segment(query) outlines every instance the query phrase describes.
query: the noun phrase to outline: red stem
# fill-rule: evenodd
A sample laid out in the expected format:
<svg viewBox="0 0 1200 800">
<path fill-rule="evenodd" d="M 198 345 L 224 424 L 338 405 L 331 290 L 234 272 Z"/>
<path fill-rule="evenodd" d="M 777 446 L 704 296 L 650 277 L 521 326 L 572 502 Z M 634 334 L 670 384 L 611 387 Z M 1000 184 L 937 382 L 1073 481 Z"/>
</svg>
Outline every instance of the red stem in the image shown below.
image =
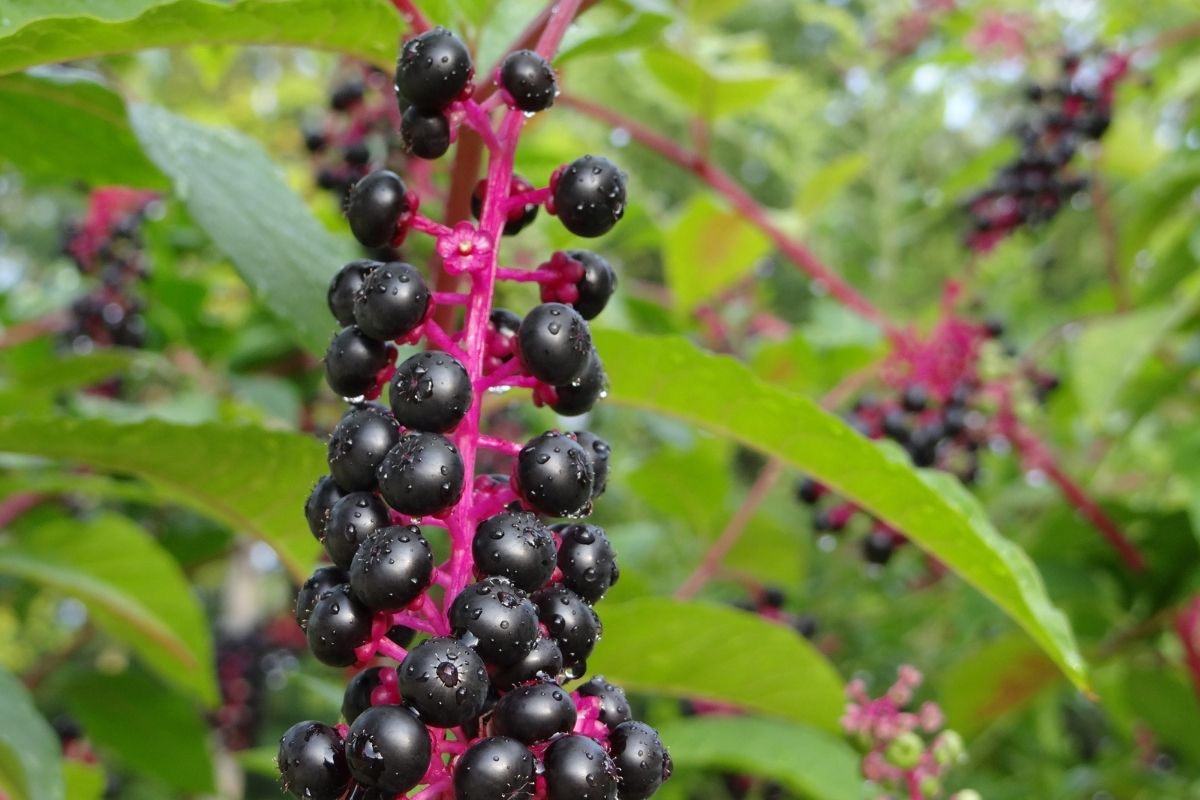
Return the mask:
<svg viewBox="0 0 1200 800">
<path fill-rule="evenodd" d="M 892 339 L 900 338 L 900 331 L 885 314 L 819 259 L 806 245 L 791 237 L 771 221 L 765 208 L 736 183 L 733 178 L 702 155 L 683 146 L 637 121 L 592 102 L 562 95 L 559 102 L 592 117 L 624 130 L 636 141 L 692 173 L 724 197 L 746 219 L 770 238 L 777 248 L 843 305 L 879 327 Z"/>
<path fill-rule="evenodd" d="M 428 20 L 412 0 L 392 0 L 393 4 L 407 23 L 408 23 L 412 32 L 418 34 L 422 33 L 430 29 L 431 25 Z"/>
<path fill-rule="evenodd" d="M 1200 699 L 1200 596 L 1196 596 L 1175 616 L 1175 624 L 1176 632 L 1184 649 L 1185 661 L 1198 699 Z"/>
</svg>

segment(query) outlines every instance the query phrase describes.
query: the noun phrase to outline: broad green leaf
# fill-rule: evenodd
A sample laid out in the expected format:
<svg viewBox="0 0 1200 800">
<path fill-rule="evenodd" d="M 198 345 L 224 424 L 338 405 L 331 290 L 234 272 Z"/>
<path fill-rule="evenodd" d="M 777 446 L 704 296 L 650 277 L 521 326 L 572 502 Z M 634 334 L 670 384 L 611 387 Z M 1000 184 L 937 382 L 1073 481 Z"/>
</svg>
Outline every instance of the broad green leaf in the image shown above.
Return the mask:
<svg viewBox="0 0 1200 800">
<path fill-rule="evenodd" d="M 137 105 L 130 110 L 135 131 L 151 159 L 172 179 L 175 191 L 216 246 L 229 257 L 260 300 L 290 328 L 310 351 L 323 352 L 335 329 L 324 303 L 328 280 L 342 264 L 356 256 L 348 240 L 340 240 L 324 229 L 299 197 L 286 184 L 280 170 L 255 142 L 237 132 L 206 126 L 153 106 Z"/>
<path fill-rule="evenodd" d="M 107 786 L 107 776 L 103 768 L 97 764 L 91 764 L 71 759 L 63 760 L 64 775 L 66 790 L 66 800 L 102 800 Z"/>
<path fill-rule="evenodd" d="M 770 248 L 769 240 L 756 228 L 737 214 L 720 206 L 705 193 L 696 195 L 666 233 L 663 244 L 667 281 L 679 309 L 688 312 L 751 271 Z"/>
<path fill-rule="evenodd" d="M 585 19 L 571 28 L 556 58 L 556 63 L 560 65 L 572 59 L 584 56 L 608 55 L 644 48 L 660 41 L 663 30 L 671 24 L 672 18 L 669 14 L 638 11 L 622 16 L 611 24 L 592 26 Z"/>
<path fill-rule="evenodd" d="M 803 216 L 809 216 L 819 211 L 848 186 L 864 173 L 869 165 L 869 159 L 865 153 L 849 153 L 830 161 L 801 183 L 801 187 L 796 197 L 795 208 Z"/>
<path fill-rule="evenodd" d="M 754 614 L 703 602 L 684 602 L 660 598 L 648 598 L 602 607 L 603 638 L 589 661 L 589 668 L 627 689 L 671 696 L 719 701 L 834 732 L 844 703 L 842 682 L 833 668 L 813 646 L 788 627 L 768 621 Z"/>
<path fill-rule="evenodd" d="M 193 0 L 0 0 L 0 73 L 15 72 L 31 66 L 155 48 L 208 44 L 250 44 L 295 46 L 340 51 L 386 66 L 394 60 L 398 39 L 405 26 L 388 0 L 231 0 L 227 2 Z"/>
<path fill-rule="evenodd" d="M 664 47 L 647 50 L 642 57 L 648 72 L 686 107 L 705 118 L 714 118 L 752 109 L 761 103 L 780 86 L 782 80 L 779 76 L 758 71 L 711 70 L 689 55 Z"/>
<path fill-rule="evenodd" d="M 214 784 L 212 759 L 208 749 L 208 728 L 198 708 L 186 697 L 173 692 L 146 673 L 132 668 L 117 674 L 88 672 L 72 677 L 63 690 L 64 700 L 73 715 L 78 718 L 89 739 L 99 747 L 112 752 L 126 765 L 185 792 L 211 792 Z"/>
<path fill-rule="evenodd" d="M 36 709 L 32 699 L 20 680 L 4 670 L 0 670 L 0 787 L 7 790 L 13 800 L 64 800 L 64 788 L 60 742 L 54 731 Z"/>
<path fill-rule="evenodd" d="M 66 182 L 83 181 L 92 185 L 114 183 L 135 187 L 158 188 L 167 186 L 165 179 L 146 158 L 130 129 L 124 105 L 119 97 L 103 85 L 79 73 L 37 75 L 10 75 L 0 78 L 0 118 L 4 119 L 5 134 L 0 139 L 0 162 L 6 161 L 30 179 L 45 179 Z"/>
<path fill-rule="evenodd" d="M 1007 713 L 1023 707 L 1032 701 L 1045 689 L 1060 679 L 1056 666 L 1024 636 L 1007 635 L 979 647 L 947 670 L 940 680 L 942 687 L 939 695 L 950 726 L 964 735 L 970 736 Z"/>
<path fill-rule="evenodd" d="M 669 415 L 772 455 L 816 478 L 908 536 L 916 544 L 939 559 L 1011 616 L 1080 688 L 1087 686 L 1084 664 L 1065 616 L 1052 604 L 1034 564 L 1020 548 L 996 532 L 979 503 L 954 479 L 942 473 L 915 470 L 898 448 L 876 446 L 810 400 L 761 382 L 749 369 L 731 358 L 707 354 L 681 338 L 644 336 L 609 330 L 596 330 L 593 335 L 600 352 L 607 354 L 606 365 L 612 386 L 610 402 Z"/>
<path fill-rule="evenodd" d="M 0 451 L 65 459 L 98 468 L 141 477 L 172 498 L 225 523 L 237 532 L 259 538 L 272 546 L 295 580 L 307 577 L 319 549 L 305 525 L 302 509 L 310 487 L 326 469 L 322 446 L 313 439 L 296 434 L 240 425 L 186 425 L 154 420 L 131 424 L 50 417 L 0 419 Z"/>
<path fill-rule="evenodd" d="M 207 620 L 181 569 L 150 535 L 122 516 L 105 515 L 87 519 L 61 519 L 39 526 L 0 545 L 0 574 L 19 577 L 74 597 L 84 603 L 95 622 L 117 640 L 127 644 L 166 680 L 213 706 L 219 700 L 213 668 L 213 648 Z"/>
<path fill-rule="evenodd" d="M 675 767 L 682 770 L 705 769 L 764 778 L 783 786 L 800 796 L 812 800 L 857 800 L 861 799 L 860 756 L 845 741 L 809 727 L 775 719 L 753 716 L 707 716 L 686 718 L 660 727 L 660 735 L 667 744 Z"/>
</svg>

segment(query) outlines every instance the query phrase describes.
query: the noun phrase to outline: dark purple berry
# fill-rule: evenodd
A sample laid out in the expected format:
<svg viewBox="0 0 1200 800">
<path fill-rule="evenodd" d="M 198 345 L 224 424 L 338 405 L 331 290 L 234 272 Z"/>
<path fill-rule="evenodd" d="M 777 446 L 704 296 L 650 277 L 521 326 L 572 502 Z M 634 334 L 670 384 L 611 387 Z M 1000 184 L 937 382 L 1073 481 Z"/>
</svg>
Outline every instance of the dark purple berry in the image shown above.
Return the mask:
<svg viewBox="0 0 1200 800">
<path fill-rule="evenodd" d="M 559 173 L 553 192 L 555 210 L 563 225 L 573 234 L 589 238 L 601 236 L 609 231 L 624 215 L 626 196 L 626 175 L 607 158 L 586 155 L 574 161 Z"/>
<path fill-rule="evenodd" d="M 616 768 L 604 748 L 594 740 L 586 736 L 572 734 L 563 737 L 552 743 L 543 756 L 544 771 L 547 788 L 547 800 L 616 800 L 618 787 Z"/>
<path fill-rule="evenodd" d="M 603 675 L 598 675 L 578 687 L 579 695 L 587 697 L 596 697 L 600 699 L 601 705 L 598 717 L 599 721 L 611 729 L 623 722 L 632 719 L 632 711 L 625 693 L 621 688 L 605 680 Z"/>
<path fill-rule="evenodd" d="M 410 651 L 398 669 L 399 690 L 406 703 L 416 711 L 424 723 L 437 727 L 454 727 L 467 722 L 482 712 L 487 698 L 489 683 L 483 662 L 475 651 L 456 639 L 447 637 L 436 637 L 425 640 Z"/>
<path fill-rule="evenodd" d="M 354 166 L 361 167 L 365 165 L 369 162 L 371 155 L 369 147 L 363 142 L 355 142 L 344 149 L 343 156 L 346 163 Z"/>
<path fill-rule="evenodd" d="M 531 440 L 519 452 L 515 469 L 516 487 L 522 498 L 538 513 L 554 517 L 577 516 L 587 513 L 590 509 L 594 479 L 592 461 L 587 452 L 572 437 L 556 432 L 547 432 Z"/>
<path fill-rule="evenodd" d="M 402 115 L 400 130 L 401 137 L 405 150 L 422 159 L 438 159 L 447 152 L 451 143 L 450 126 L 445 114 L 440 111 L 426 112 L 415 106 L 410 106 Z"/>
<path fill-rule="evenodd" d="M 892 409 L 885 414 L 882 421 L 882 429 L 885 436 L 901 444 L 908 443 L 911 433 L 907 413 L 898 409 Z"/>
<path fill-rule="evenodd" d="M 582 667 L 586 659 L 591 653 L 602 631 L 600 620 L 593 608 L 574 592 L 559 584 L 536 593 L 533 598 L 538 608 L 540 622 L 546 625 L 548 633 L 559 645 L 567 669 L 577 675 L 582 673 Z"/>
<path fill-rule="evenodd" d="M 391 242 L 395 235 L 400 218 L 408 210 L 407 187 L 398 175 L 388 170 L 380 170 L 367 175 L 355 183 L 348 193 L 346 201 L 346 215 L 355 238 L 366 247 L 373 248 L 383 247 Z"/>
<path fill-rule="evenodd" d="M 913 413 L 918 413 L 924 411 L 928 404 L 928 394 L 922 385 L 916 384 L 912 384 L 903 391 L 901 399 L 901 404 L 904 410 Z"/>
<path fill-rule="evenodd" d="M 463 492 L 465 469 L 459 450 L 441 434 L 421 432 L 409 432 L 390 450 L 378 469 L 377 474 L 381 494 L 390 506 L 401 513 L 414 517 L 444 512 L 457 503 Z"/>
<path fill-rule="evenodd" d="M 349 569 L 360 544 L 377 530 L 390 525 L 390 516 L 386 505 L 372 492 L 353 492 L 342 498 L 332 509 L 324 543 L 326 551 L 335 564 L 345 570 Z"/>
<path fill-rule="evenodd" d="M 323 592 L 309 617 L 306 632 L 309 647 L 318 660 L 330 666 L 341 667 L 353 665 L 357 660 L 355 649 L 370 641 L 372 618 L 370 610 L 352 595 L 348 584 L 343 584 Z"/>
<path fill-rule="evenodd" d="M 359 328 L 368 335 L 381 340 L 391 340 L 407 336 L 424 321 L 430 300 L 430 292 L 420 272 L 412 265 L 402 262 L 390 262 L 375 268 L 366 279 L 354 302 L 354 315 Z"/>
<path fill-rule="evenodd" d="M 322 594 L 349 581 L 348 574 L 341 568 L 335 566 L 319 567 L 314 572 L 305 582 L 297 593 L 295 607 L 295 618 L 300 628 L 306 631 L 308 621 L 312 611 Z"/>
<path fill-rule="evenodd" d="M 373 691 L 381 685 L 381 674 L 385 668 L 376 666 L 365 669 L 357 673 L 348 683 L 344 693 L 341 709 L 342 716 L 347 724 L 351 724 L 366 710 L 372 706 L 371 697 Z"/>
<path fill-rule="evenodd" d="M 418 783 L 428 768 L 432 752 L 430 736 L 426 728 L 410 709 L 398 705 L 382 705 L 365 710 L 352 724 L 346 740 L 346 758 L 353 777 L 361 783 L 379 790 L 386 796 L 404 793 Z"/>
<path fill-rule="evenodd" d="M 368 404 L 351 409 L 339 421 L 332 432 L 328 445 L 328 462 L 331 474 L 338 486 L 350 491 L 369 491 L 376 487 L 376 470 L 386 454 L 396 443 L 400 436 L 396 422 L 382 407 Z"/>
<path fill-rule="evenodd" d="M 364 93 L 364 86 L 361 81 L 353 80 L 337 86 L 330 95 L 330 107 L 336 111 L 345 111 L 362 100 Z"/>
<path fill-rule="evenodd" d="M 502 697 L 492 712 L 492 731 L 497 734 L 510 736 L 529 746 L 547 740 L 558 734 L 570 732 L 575 724 L 577 714 L 575 705 L 569 693 L 556 683 L 541 682 L 515 688 Z"/>
<path fill-rule="evenodd" d="M 414 525 L 383 527 L 361 543 L 350 567 L 350 584 L 356 596 L 374 611 L 398 611 L 411 603 L 431 584 L 434 560 L 429 544 L 421 534 L 421 529 Z"/>
<path fill-rule="evenodd" d="M 449 432 L 459 424 L 470 408 L 473 396 L 472 382 L 463 364 L 452 355 L 439 351 L 429 351 L 416 354 L 405 360 L 397 369 L 391 383 L 390 395 L 392 411 L 398 423 L 408 429 L 438 433 Z"/>
<path fill-rule="evenodd" d="M 358 260 L 347 264 L 339 270 L 332 279 L 327 292 L 327 301 L 329 309 L 340 325 L 349 326 L 355 324 L 354 311 L 354 299 L 364 286 L 367 276 L 377 267 L 381 266 L 380 262 L 369 260 Z"/>
<path fill-rule="evenodd" d="M 881 530 L 873 530 L 867 537 L 862 540 L 862 553 L 864 560 L 871 564 L 884 565 L 891 559 L 895 549 L 895 539 L 889 532 Z"/>
<path fill-rule="evenodd" d="M 456 35 L 442 27 L 438 27 L 405 41 L 399 56 L 395 76 L 395 88 L 410 104 L 426 112 L 439 111 L 447 106 L 462 94 L 473 74 L 472 62 L 467 47 Z"/>
<path fill-rule="evenodd" d="M 456 762 L 454 774 L 455 800 L 531 800 L 534 791 L 535 759 L 526 747 L 514 739 L 502 736 L 495 736 L 480 741 L 471 746 Z"/>
<path fill-rule="evenodd" d="M 519 50 L 511 53 L 501 62 L 499 81 L 500 85 L 511 97 L 516 108 L 526 112 L 537 112 L 547 109 L 553 104 L 557 91 L 556 77 L 553 69 L 545 58 L 530 50 Z"/>
<path fill-rule="evenodd" d="M 491 577 L 466 587 L 454 600 L 449 611 L 448 618 L 456 636 L 473 646 L 486 663 L 499 666 L 514 664 L 529 653 L 538 638 L 538 612 L 527 596 L 506 579 Z"/>
<path fill-rule="evenodd" d="M 606 489 L 608 476 L 608 465 L 611 449 L 607 442 L 589 431 L 574 431 L 572 435 L 588 455 L 592 465 L 594 477 L 592 495 L 593 499 L 600 497 Z"/>
<path fill-rule="evenodd" d="M 342 738 L 332 726 L 310 720 L 295 724 L 281 737 L 277 757 L 277 764 L 284 790 L 303 800 L 338 800 L 351 780 Z"/>
<path fill-rule="evenodd" d="M 508 309 L 500 308 L 494 308 L 489 317 L 489 326 L 501 336 L 510 339 L 516 336 L 521 322 L 521 317 Z"/>
<path fill-rule="evenodd" d="M 562 524 L 554 527 L 561 538 L 557 559 L 557 563 L 562 575 L 562 583 L 588 602 L 594 603 L 602 599 L 610 586 L 617 582 L 619 575 L 615 553 L 603 529 L 593 525 L 583 524 Z"/>
<path fill-rule="evenodd" d="M 334 337 L 325 355 L 325 369 L 327 382 L 333 391 L 343 397 L 361 397 L 375 386 L 377 374 L 387 365 L 388 357 L 387 346 L 382 342 L 367 335 L 356 326 L 345 327 Z"/>
<path fill-rule="evenodd" d="M 601 314 L 617 287 L 617 276 L 608 261 L 592 251 L 574 250 L 566 252 L 568 256 L 584 266 L 584 276 L 575 284 L 580 296 L 572 305 L 585 319 L 590 320 Z"/>
<path fill-rule="evenodd" d="M 587 367 L 581 377 L 568 384 L 555 386 L 556 401 L 549 405 L 558 414 L 564 416 L 577 416 L 591 410 L 596 402 L 607 393 L 607 377 L 601 360 L 597 353 L 593 350 Z"/>
<path fill-rule="evenodd" d="M 318 130 L 306 130 L 303 134 L 305 149 L 310 153 L 318 153 L 324 150 L 328 143 L 323 133 Z"/>
<path fill-rule="evenodd" d="M 821 484 L 810 478 L 803 478 L 797 483 L 796 490 L 796 495 L 799 500 L 807 505 L 813 505 L 817 503 L 823 493 Z"/>
<path fill-rule="evenodd" d="M 558 681 L 563 671 L 563 658 L 561 650 L 555 640 L 541 635 L 534 646 L 526 656 L 514 664 L 492 671 L 492 683 L 499 690 L 508 690 L 520 684 L 535 680 L 551 680 Z"/>
<path fill-rule="evenodd" d="M 476 570 L 483 575 L 507 578 L 521 591 L 533 592 L 549 580 L 555 567 L 556 556 L 554 540 L 549 531 L 533 513 L 519 511 L 501 513 L 484 520 L 477 527 L 472 544 L 472 554 Z"/>
<path fill-rule="evenodd" d="M 305 503 L 305 516 L 310 530 L 315 538 L 319 541 L 324 541 L 328 522 L 333 505 L 345 495 L 345 491 L 329 476 L 322 476 L 315 485 Z"/>
<path fill-rule="evenodd" d="M 644 800 L 652 795 L 671 773 L 671 761 L 656 730 L 644 723 L 636 721 L 626 721 L 613 728 L 609 740 L 609 752 L 617 768 L 618 780 L 618 794 L 621 800 Z"/>
</svg>

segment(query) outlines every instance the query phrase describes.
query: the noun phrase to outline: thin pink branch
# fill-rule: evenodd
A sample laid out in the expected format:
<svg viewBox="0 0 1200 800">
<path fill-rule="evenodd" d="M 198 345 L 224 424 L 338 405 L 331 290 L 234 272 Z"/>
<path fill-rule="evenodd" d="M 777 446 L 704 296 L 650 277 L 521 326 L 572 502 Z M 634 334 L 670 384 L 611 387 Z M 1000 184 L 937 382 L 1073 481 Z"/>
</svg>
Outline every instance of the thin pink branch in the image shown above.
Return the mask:
<svg viewBox="0 0 1200 800">
<path fill-rule="evenodd" d="M 409 27 L 412 33 L 419 34 L 431 29 L 431 24 L 413 0 L 392 0 L 393 4 L 399 12 Z"/>
<path fill-rule="evenodd" d="M 1175 627 L 1177 635 L 1183 647 L 1185 660 L 1197 698 L 1200 699 L 1200 595 L 1187 602 L 1189 603 L 1175 615 Z"/>
</svg>

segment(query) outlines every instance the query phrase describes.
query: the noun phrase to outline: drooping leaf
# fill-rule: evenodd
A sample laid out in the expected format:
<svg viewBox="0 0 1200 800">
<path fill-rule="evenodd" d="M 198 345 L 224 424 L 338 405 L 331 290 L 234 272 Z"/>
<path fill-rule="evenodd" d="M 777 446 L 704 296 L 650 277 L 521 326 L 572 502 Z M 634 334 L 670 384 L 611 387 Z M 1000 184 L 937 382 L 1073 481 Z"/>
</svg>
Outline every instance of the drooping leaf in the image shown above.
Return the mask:
<svg viewBox="0 0 1200 800">
<path fill-rule="evenodd" d="M 205 0 L 43 0 L 34 4 L 25 0 L 0 0 L 0 73 L 15 72 L 32 66 L 156 48 L 204 44 L 253 44 L 297 46 L 345 52 L 385 66 L 395 58 L 396 43 L 405 25 L 388 0 L 237 0 L 216 3 Z"/>
<path fill-rule="evenodd" d="M 584 56 L 607 55 L 644 48 L 659 41 L 662 31 L 673 22 L 671 15 L 648 10 L 641 10 L 621 16 L 615 23 L 594 26 L 587 24 L 590 20 L 586 18 L 575 25 L 565 38 L 555 62 L 560 65 L 572 59 Z"/>
<path fill-rule="evenodd" d="M 64 800 L 64 786 L 60 742 L 54 731 L 34 706 L 32 699 L 20 680 L 4 670 L 0 670 L 0 785 L 12 795 L 12 800 Z"/>
<path fill-rule="evenodd" d="M 763 383 L 748 368 L 732 359 L 705 353 L 681 338 L 645 336 L 599 329 L 593 333 L 600 352 L 608 354 L 606 364 L 612 385 L 611 402 L 666 414 L 773 455 L 816 478 L 907 535 L 916 544 L 935 556 L 1010 615 L 1079 687 L 1086 687 L 1085 667 L 1066 618 L 1052 604 L 1034 564 L 1022 550 L 995 530 L 980 505 L 957 481 L 945 474 L 914 469 L 899 449 L 872 444 L 809 399 Z"/>
<path fill-rule="evenodd" d="M 68 460 L 143 478 L 170 497 L 229 525 L 237 532 L 259 538 L 271 545 L 297 581 L 306 577 L 319 549 L 305 526 L 302 510 L 308 489 L 327 468 L 320 443 L 305 436 L 249 426 L 209 424 L 195 426 L 152 420 L 131 424 L 50 417 L 0 419 L 0 452 L 12 452 Z"/>
<path fill-rule="evenodd" d="M 664 258 L 668 285 L 679 309 L 686 313 L 752 271 L 758 261 L 768 250 L 771 245 L 763 234 L 737 214 L 718 205 L 709 195 L 701 193 L 696 195 L 666 233 L 664 241 Z"/>
<path fill-rule="evenodd" d="M 860 756 L 842 740 L 810 727 L 770 718 L 754 716 L 698 716 L 675 721 L 659 728 L 660 735 L 668 747 L 675 767 L 682 770 L 707 769 L 765 778 L 811 800 L 857 800 L 861 799 Z"/>
<path fill-rule="evenodd" d="M 1009 635 L 990 642 L 971 653 L 948 669 L 942 677 L 941 701 L 950 726 L 964 735 L 970 736 L 1007 713 L 1022 708 L 1061 677 L 1055 665 L 1025 637 Z"/>
<path fill-rule="evenodd" d="M 843 706 L 843 685 L 835 670 L 813 646 L 791 629 L 743 611 L 702 602 L 684 602 L 661 598 L 647 598 L 604 606 L 600 610 L 604 626 L 602 641 L 588 661 L 590 672 L 602 674 L 624 688 L 678 697 L 697 698 L 724 702 L 832 732 L 837 730 L 837 721 Z"/>
<path fill-rule="evenodd" d="M 187 697 L 177 694 L 145 673 L 134 668 L 117 674 L 86 672 L 72 677 L 63 691 L 65 701 L 72 714 L 79 719 L 90 740 L 101 748 L 112 752 L 125 764 L 185 792 L 211 792 L 214 784 L 212 759 L 208 749 L 208 729 L 198 709 Z"/>
<path fill-rule="evenodd" d="M 193 594 L 180 568 L 147 533 L 122 516 L 105 515 L 87 519 L 61 519 L 39 526 L 0 546 L 0 572 L 46 586 L 84 602 L 92 619 L 111 636 L 131 647 L 165 679 L 211 705 L 219 699 L 213 669 L 213 648 L 209 628 L 198 598 Z"/>
<path fill-rule="evenodd" d="M 230 258 L 258 298 L 296 334 L 298 341 L 314 352 L 323 352 L 336 327 L 324 303 L 329 279 L 343 263 L 355 257 L 349 240 L 338 239 L 323 228 L 299 197 L 287 186 L 279 169 L 256 143 L 235 131 L 210 127 L 147 104 L 130 108 L 134 129 L 151 159 L 170 177 L 177 194 L 216 246 Z"/>
<path fill-rule="evenodd" d="M 0 118 L 4 119 L 5 134 L 0 139 L 0 160 L 13 165 L 29 179 L 44 179 L 65 182 L 83 181 L 93 185 L 112 183 L 145 188 L 165 188 L 166 180 L 146 158 L 130 129 L 124 105 L 118 96 L 98 82 L 79 73 L 36 75 L 11 75 L 0 77 Z"/>
</svg>

